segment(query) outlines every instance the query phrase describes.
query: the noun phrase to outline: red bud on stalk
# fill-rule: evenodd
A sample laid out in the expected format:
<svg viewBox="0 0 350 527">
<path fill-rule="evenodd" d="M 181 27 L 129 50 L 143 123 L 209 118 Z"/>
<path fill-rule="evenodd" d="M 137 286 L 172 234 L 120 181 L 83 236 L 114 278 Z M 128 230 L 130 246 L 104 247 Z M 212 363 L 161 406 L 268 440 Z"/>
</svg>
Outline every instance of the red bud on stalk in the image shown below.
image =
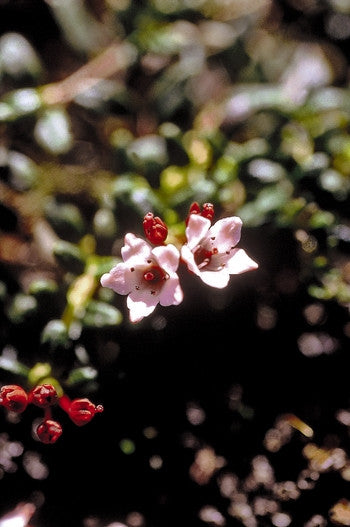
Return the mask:
<svg viewBox="0 0 350 527">
<path fill-rule="evenodd" d="M 28 404 L 28 398 L 27 394 L 23 388 L 17 385 L 6 385 L 1 388 L 0 393 L 0 404 L 9 410 L 18 413 L 22 413 L 26 408 Z"/>
<path fill-rule="evenodd" d="M 153 213 L 150 212 L 145 215 L 143 222 L 143 226 L 146 238 L 154 245 L 163 245 L 166 238 L 168 234 L 168 229 L 165 223 L 158 217 L 154 217 Z"/>
</svg>

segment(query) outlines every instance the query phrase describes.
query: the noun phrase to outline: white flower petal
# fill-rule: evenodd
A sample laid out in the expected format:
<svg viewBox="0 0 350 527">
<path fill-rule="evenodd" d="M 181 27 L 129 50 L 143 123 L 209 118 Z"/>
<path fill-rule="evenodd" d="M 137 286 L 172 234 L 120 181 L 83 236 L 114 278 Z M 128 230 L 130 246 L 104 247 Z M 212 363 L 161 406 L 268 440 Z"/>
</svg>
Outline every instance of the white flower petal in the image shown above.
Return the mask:
<svg viewBox="0 0 350 527">
<path fill-rule="evenodd" d="M 127 298 L 127 306 L 130 311 L 129 313 L 130 321 L 134 323 L 141 321 L 145 317 L 151 314 L 154 310 L 158 302 L 158 298 L 150 295 L 148 299 L 147 303 L 142 300 L 135 300 L 133 297 L 133 292 Z"/>
<path fill-rule="evenodd" d="M 197 214 L 190 214 L 188 224 L 186 230 L 186 236 L 188 245 L 190 249 L 194 249 L 200 242 L 203 238 L 207 236 L 211 224 L 210 220 Z"/>
<path fill-rule="evenodd" d="M 122 295 L 126 295 L 130 292 L 132 288 L 132 284 L 130 280 L 128 280 L 128 273 L 129 269 L 125 265 L 124 263 L 119 263 L 108 273 L 103 274 L 100 280 L 101 285 L 111 289 L 117 293 Z"/>
<path fill-rule="evenodd" d="M 227 269 L 230 274 L 238 274 L 243 273 L 247 271 L 253 270 L 258 268 L 258 264 L 248 256 L 246 252 L 242 249 L 236 249 L 232 251 L 230 259 L 227 262 Z"/>
<path fill-rule="evenodd" d="M 125 235 L 124 242 L 125 245 L 122 247 L 121 252 L 124 262 L 131 266 L 142 263 L 151 257 L 152 251 L 152 247 L 146 242 L 141 238 L 136 237 L 133 233 L 129 233 Z"/>
<path fill-rule="evenodd" d="M 229 249 L 236 246 L 239 241 L 241 236 L 242 220 L 237 217 L 228 217 L 217 221 L 209 230 L 208 236 L 211 240 L 214 238 L 216 239 L 212 241 L 213 246 L 217 248 L 219 253 L 224 252 Z"/>
<path fill-rule="evenodd" d="M 187 266 L 190 271 L 197 275 L 200 275 L 200 270 L 199 270 L 197 265 L 195 262 L 194 255 L 190 248 L 189 248 L 187 244 L 186 244 L 182 246 L 181 251 L 181 256 L 182 260 L 186 263 Z"/>
<path fill-rule="evenodd" d="M 169 244 L 165 246 L 159 246 L 155 247 L 152 251 L 153 255 L 155 256 L 159 266 L 166 272 L 170 274 L 175 272 L 177 270 L 179 263 L 180 254 L 177 248 L 173 244 Z"/>
<path fill-rule="evenodd" d="M 171 278 L 166 281 L 160 292 L 159 297 L 159 302 L 162 306 L 177 305 L 181 303 L 183 299 L 183 292 L 181 286 L 180 286 L 178 277 L 174 278 Z"/>
<path fill-rule="evenodd" d="M 220 271 L 205 271 L 201 272 L 199 276 L 203 282 L 212 287 L 221 288 L 219 289 L 226 287 L 229 281 L 230 276 L 226 269 L 224 269 Z"/>
</svg>

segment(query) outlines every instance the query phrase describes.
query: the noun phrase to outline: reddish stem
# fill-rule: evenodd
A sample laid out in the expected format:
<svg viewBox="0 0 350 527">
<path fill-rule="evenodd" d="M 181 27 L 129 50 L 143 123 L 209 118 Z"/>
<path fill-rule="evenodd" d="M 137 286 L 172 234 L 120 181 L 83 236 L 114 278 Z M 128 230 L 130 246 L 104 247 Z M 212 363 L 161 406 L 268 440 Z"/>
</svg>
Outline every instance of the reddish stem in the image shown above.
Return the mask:
<svg viewBox="0 0 350 527">
<path fill-rule="evenodd" d="M 71 400 L 68 395 L 64 394 L 59 398 L 58 405 L 67 413 L 69 413 L 69 409 L 71 405 Z"/>
</svg>

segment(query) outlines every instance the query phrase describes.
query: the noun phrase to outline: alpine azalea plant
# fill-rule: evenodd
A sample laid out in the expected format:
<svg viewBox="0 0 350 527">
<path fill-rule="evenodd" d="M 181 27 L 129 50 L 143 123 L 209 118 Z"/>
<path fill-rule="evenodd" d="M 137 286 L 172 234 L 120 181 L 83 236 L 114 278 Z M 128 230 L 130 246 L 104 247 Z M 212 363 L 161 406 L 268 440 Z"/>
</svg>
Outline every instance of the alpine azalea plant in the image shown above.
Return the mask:
<svg viewBox="0 0 350 527">
<path fill-rule="evenodd" d="M 238 274 L 259 268 L 243 249 L 236 247 L 241 237 L 242 220 L 238 217 L 222 218 L 212 225 L 212 219 L 214 215 L 214 206 L 209 203 L 204 204 L 202 210 L 197 203 L 192 203 L 186 222 L 186 241 L 178 248 L 174 245 L 165 243 L 168 233 L 168 228 L 164 222 L 150 212 L 145 217 L 143 223 L 144 233 L 149 243 L 131 233 L 126 233 L 121 251 L 123 262 L 119 263 L 101 277 L 101 286 L 109 288 L 121 295 L 127 295 L 127 305 L 131 322 L 137 323 L 154 311 L 158 303 L 163 306 L 178 305 L 183 301 L 183 293 L 177 272 L 180 263 L 184 263 L 189 271 L 197 276 L 207 285 L 217 288 L 227 287 L 231 274 Z"/>
</svg>

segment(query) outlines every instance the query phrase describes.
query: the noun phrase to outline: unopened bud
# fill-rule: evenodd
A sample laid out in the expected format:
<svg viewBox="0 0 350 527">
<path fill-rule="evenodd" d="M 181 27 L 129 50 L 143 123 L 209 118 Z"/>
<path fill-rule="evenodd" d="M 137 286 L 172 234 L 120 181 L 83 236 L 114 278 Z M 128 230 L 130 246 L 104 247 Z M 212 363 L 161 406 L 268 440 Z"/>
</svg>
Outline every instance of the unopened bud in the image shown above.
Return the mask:
<svg viewBox="0 0 350 527">
<path fill-rule="evenodd" d="M 103 410 L 103 406 L 99 405 L 95 406 L 89 399 L 85 398 L 79 399 L 74 399 L 71 403 L 69 407 L 68 412 L 70 419 L 78 426 L 82 426 L 90 422 L 96 413 L 101 413 Z"/>
<path fill-rule="evenodd" d="M 62 427 L 60 423 L 50 419 L 45 420 L 38 426 L 36 431 L 39 439 L 42 443 L 48 444 L 52 444 L 56 442 L 62 434 Z"/>
<path fill-rule="evenodd" d="M 206 218 L 207 218 L 211 221 L 213 219 L 214 215 L 214 208 L 213 204 L 209 203 L 204 203 L 202 209 L 201 215 Z"/>
<path fill-rule="evenodd" d="M 165 223 L 158 217 L 154 217 L 153 213 L 149 212 L 149 213 L 145 215 L 143 222 L 143 226 L 145 234 L 147 238 L 152 244 L 157 245 L 162 245 L 167 237 L 168 233 L 168 229 Z"/>
<path fill-rule="evenodd" d="M 47 408 L 56 404 L 58 400 L 58 396 L 55 388 L 50 384 L 43 384 L 35 387 L 30 391 L 29 396 L 29 402 L 33 404 L 42 408 Z"/>
<path fill-rule="evenodd" d="M 187 227 L 187 225 L 191 214 L 198 214 L 210 220 L 210 221 L 213 219 L 214 215 L 214 208 L 213 204 L 209 203 L 204 203 L 202 207 L 202 210 L 197 202 L 193 202 L 190 207 L 188 216 L 187 217 L 185 222 Z"/>
<path fill-rule="evenodd" d="M 1 388 L 0 393 L 0 404 L 9 410 L 18 413 L 22 413 L 26 409 L 28 402 L 28 398 L 27 394 L 23 388 L 17 385 L 6 385 Z"/>
</svg>

